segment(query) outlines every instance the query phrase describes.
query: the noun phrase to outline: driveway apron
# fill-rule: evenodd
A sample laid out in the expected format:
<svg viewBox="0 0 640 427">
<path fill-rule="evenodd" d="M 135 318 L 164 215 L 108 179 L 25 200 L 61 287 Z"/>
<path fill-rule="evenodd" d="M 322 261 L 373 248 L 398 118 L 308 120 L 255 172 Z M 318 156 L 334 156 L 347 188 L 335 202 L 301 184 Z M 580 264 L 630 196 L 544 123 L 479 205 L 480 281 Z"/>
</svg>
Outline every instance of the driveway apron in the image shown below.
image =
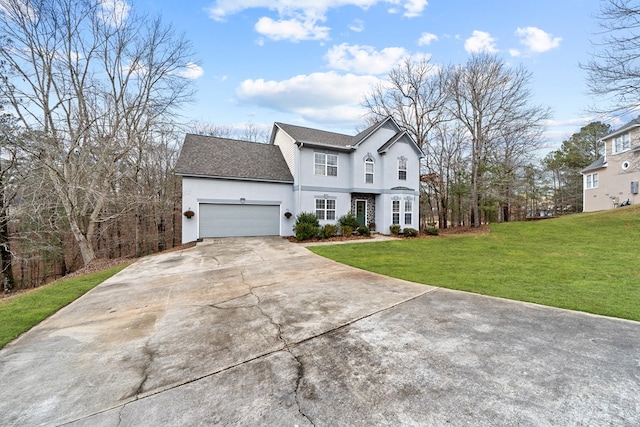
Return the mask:
<svg viewBox="0 0 640 427">
<path fill-rule="evenodd" d="M 316 256 L 303 247 L 280 238 L 231 238 L 206 240 L 194 248 L 146 257 L 108 280 L 0 350 L 0 425 L 73 425 L 100 426 L 181 425 L 325 425 L 640 425 L 640 323 L 585 314 L 425 286 L 362 271 Z"/>
</svg>

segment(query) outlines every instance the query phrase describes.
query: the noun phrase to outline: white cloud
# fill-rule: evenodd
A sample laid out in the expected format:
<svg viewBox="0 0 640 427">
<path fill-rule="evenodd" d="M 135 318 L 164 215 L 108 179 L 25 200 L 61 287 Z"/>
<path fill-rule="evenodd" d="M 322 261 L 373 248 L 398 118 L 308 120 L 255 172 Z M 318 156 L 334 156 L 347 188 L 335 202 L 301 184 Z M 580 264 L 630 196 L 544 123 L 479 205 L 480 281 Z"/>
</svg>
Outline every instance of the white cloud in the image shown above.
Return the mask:
<svg viewBox="0 0 640 427">
<path fill-rule="evenodd" d="M 425 45 L 429 45 L 434 41 L 438 41 L 438 36 L 435 34 L 424 32 L 426 33 L 422 33 L 422 34 L 418 41 L 418 44 L 422 46 Z"/>
<path fill-rule="evenodd" d="M 341 70 L 364 74 L 372 74 L 377 75 L 387 73 L 399 63 L 401 59 L 409 54 L 404 48 L 398 47 L 390 47 L 377 51 L 371 46 L 350 45 L 345 43 L 331 47 L 325 57 L 328 62 L 329 67 L 336 69 Z"/>
<path fill-rule="evenodd" d="M 350 30 L 358 33 L 363 31 L 364 29 L 364 21 L 363 21 L 359 19 L 355 19 L 349 27 Z"/>
<path fill-rule="evenodd" d="M 328 40 L 330 28 L 316 25 L 317 20 L 310 18 L 303 21 L 295 19 L 281 20 L 276 21 L 267 17 L 261 17 L 255 25 L 255 30 L 260 34 L 273 40 L 290 40 L 296 42 L 304 40 Z"/>
<path fill-rule="evenodd" d="M 373 85 L 382 82 L 377 77 L 368 75 L 362 76 L 351 74 L 342 75 L 332 71 L 327 73 L 314 73 L 307 75 L 299 75 L 284 81 L 266 81 L 262 79 L 243 81 L 236 91 L 237 96 L 241 101 L 263 107 L 277 110 L 281 112 L 297 114 L 310 121 L 321 122 L 352 122 L 360 120 L 364 112 L 360 104 L 364 97 L 371 89 Z"/>
<path fill-rule="evenodd" d="M 540 53 L 550 50 L 559 46 L 562 38 L 558 37 L 554 37 L 550 34 L 536 27 L 528 27 L 524 28 L 518 28 L 516 31 L 516 35 L 521 38 L 520 42 L 528 48 L 531 52 Z"/>
<path fill-rule="evenodd" d="M 385 3 L 404 7 L 404 17 L 416 17 L 421 15 L 427 5 L 427 0 L 304 0 L 216 0 L 213 4 L 205 9 L 211 19 L 218 21 L 224 21 L 227 17 L 248 9 L 265 9 L 277 12 L 277 19 L 266 16 L 261 17 L 255 25 L 255 29 L 262 34 L 275 40 L 290 40 L 294 41 L 307 40 L 327 40 L 330 28 L 316 25 L 317 23 L 326 21 L 326 15 L 329 10 L 349 6 L 354 6 L 365 10 L 378 3 Z M 362 23 L 356 21 L 349 28 L 357 32 L 362 31 Z"/>
<path fill-rule="evenodd" d="M 177 73 L 179 76 L 184 77 L 191 80 L 194 80 L 202 76 L 204 72 L 203 68 L 196 64 L 191 62 L 186 64 L 185 69 Z"/>
<path fill-rule="evenodd" d="M 522 54 L 520 50 L 516 49 L 509 49 L 509 54 L 513 57 L 518 57 Z"/>
<path fill-rule="evenodd" d="M 123 21 L 127 19 L 130 11 L 132 7 L 124 0 L 100 0 L 101 8 L 100 15 L 100 19 L 107 23 L 111 24 L 112 26 L 116 26 L 120 25 Z"/>
<path fill-rule="evenodd" d="M 474 30 L 471 37 L 465 41 L 465 50 L 469 53 L 478 53 L 483 52 L 490 53 L 494 53 L 498 52 L 495 46 L 495 40 L 489 33 L 481 31 Z"/>
<path fill-rule="evenodd" d="M 404 4 L 405 11 L 404 16 L 411 18 L 420 16 L 428 4 L 427 0 L 407 0 Z"/>
</svg>

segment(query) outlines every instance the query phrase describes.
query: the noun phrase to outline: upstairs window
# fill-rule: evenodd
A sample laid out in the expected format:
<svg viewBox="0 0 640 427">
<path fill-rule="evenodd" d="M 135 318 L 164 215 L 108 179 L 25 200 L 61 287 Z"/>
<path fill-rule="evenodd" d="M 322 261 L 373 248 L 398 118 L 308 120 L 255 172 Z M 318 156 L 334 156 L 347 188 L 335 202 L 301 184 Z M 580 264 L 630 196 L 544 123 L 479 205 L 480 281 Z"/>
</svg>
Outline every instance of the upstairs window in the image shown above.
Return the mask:
<svg viewBox="0 0 640 427">
<path fill-rule="evenodd" d="M 398 162 L 398 179 L 401 180 L 406 180 L 407 178 L 407 160 L 405 159 L 399 159 Z"/>
<path fill-rule="evenodd" d="M 591 189 L 598 188 L 599 182 L 599 177 L 598 173 L 592 173 L 594 174 L 590 174 L 586 175 L 585 180 L 585 188 L 587 189 Z"/>
<path fill-rule="evenodd" d="M 336 201 L 333 199 L 316 199 L 315 201 L 316 213 L 316 217 L 320 220 L 336 220 L 335 212 L 336 214 Z"/>
<path fill-rule="evenodd" d="M 619 136 L 614 139 L 613 142 L 612 152 L 617 153 L 630 149 L 630 136 L 629 132 Z"/>
<path fill-rule="evenodd" d="M 337 176 L 338 160 L 338 156 L 333 154 L 318 153 L 314 153 L 314 175 L 331 176 Z"/>
<path fill-rule="evenodd" d="M 365 183 L 372 184 L 374 181 L 374 163 L 373 159 L 368 157 L 365 161 Z"/>
</svg>

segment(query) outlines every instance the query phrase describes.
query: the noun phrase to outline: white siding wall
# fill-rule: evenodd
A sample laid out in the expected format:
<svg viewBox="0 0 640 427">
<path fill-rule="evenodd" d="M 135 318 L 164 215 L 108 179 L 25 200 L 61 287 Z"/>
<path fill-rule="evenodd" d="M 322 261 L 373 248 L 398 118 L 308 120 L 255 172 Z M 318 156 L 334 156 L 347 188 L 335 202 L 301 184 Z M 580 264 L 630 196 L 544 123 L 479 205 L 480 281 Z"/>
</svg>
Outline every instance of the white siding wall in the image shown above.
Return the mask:
<svg viewBox="0 0 640 427">
<path fill-rule="evenodd" d="M 217 179 L 182 177 L 183 193 L 182 212 L 190 209 L 196 213 L 195 217 L 188 219 L 182 215 L 182 243 L 194 241 L 199 237 L 198 231 L 199 214 L 198 209 L 200 203 L 240 203 L 244 197 L 244 204 L 274 204 L 280 206 L 280 235 L 287 236 L 293 234 L 292 229 L 294 222 L 294 215 L 289 220 L 283 215 L 287 211 L 294 212 L 292 184 L 287 184 L 245 181 L 219 180 Z"/>
<path fill-rule="evenodd" d="M 294 175 L 295 155 L 295 151 L 297 150 L 297 146 L 295 145 L 294 141 L 289 135 L 277 128 L 276 128 L 274 140 L 274 145 L 279 147 L 287 164 L 292 175 Z"/>
</svg>

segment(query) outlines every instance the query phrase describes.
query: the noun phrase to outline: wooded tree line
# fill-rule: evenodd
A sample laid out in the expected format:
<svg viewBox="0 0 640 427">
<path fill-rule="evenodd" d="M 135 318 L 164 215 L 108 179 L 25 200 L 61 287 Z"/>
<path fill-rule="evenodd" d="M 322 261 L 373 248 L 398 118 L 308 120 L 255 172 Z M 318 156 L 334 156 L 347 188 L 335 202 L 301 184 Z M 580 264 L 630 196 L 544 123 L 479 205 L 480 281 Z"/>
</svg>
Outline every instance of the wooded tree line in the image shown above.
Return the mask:
<svg viewBox="0 0 640 427">
<path fill-rule="evenodd" d="M 4 0 L 0 6 L 0 40 L 2 125 L 0 182 L 3 194 L 0 210 L 0 239 L 4 289 L 37 285 L 48 277 L 62 275 L 99 257 L 109 258 L 138 256 L 173 246 L 180 241 L 179 182 L 172 172 L 181 133 L 174 122 L 177 109 L 191 97 L 192 90 L 185 72 L 193 54 L 189 42 L 158 18 L 152 19 L 134 14 L 125 3 L 90 0 Z"/>
</svg>

